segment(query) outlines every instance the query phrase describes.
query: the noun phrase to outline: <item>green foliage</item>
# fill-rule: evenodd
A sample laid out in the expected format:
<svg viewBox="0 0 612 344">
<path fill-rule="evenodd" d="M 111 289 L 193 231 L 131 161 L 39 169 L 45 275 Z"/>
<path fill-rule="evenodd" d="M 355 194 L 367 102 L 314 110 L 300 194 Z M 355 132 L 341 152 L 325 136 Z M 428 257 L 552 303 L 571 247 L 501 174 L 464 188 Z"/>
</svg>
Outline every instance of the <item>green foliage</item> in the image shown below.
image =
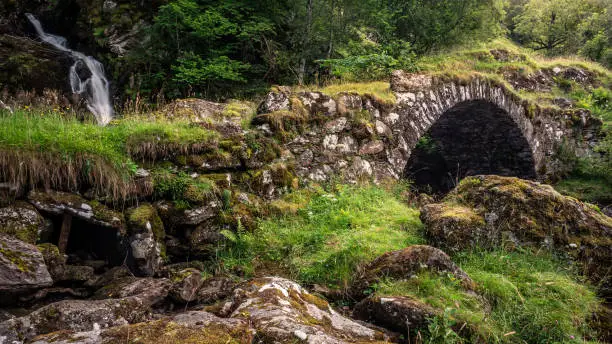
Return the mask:
<svg viewBox="0 0 612 344">
<path fill-rule="evenodd" d="M 377 286 L 376 296 L 408 296 L 444 311 L 432 319 L 425 335 L 425 343 L 470 343 L 474 342 L 501 343 L 533 342 L 538 343 L 552 342 L 579 343 L 595 334 L 588 323 L 599 302 L 594 292 L 574 279 L 568 267 L 562 262 L 544 253 L 536 252 L 475 251 L 461 253 L 453 258 L 478 285 L 477 294 L 466 290 L 452 275 L 427 273 L 423 272 L 411 279 L 399 281 L 385 280 Z"/>
<path fill-rule="evenodd" d="M 526 4 L 516 11 L 512 19 L 514 23 L 513 32 L 520 42 L 537 50 L 544 50 L 550 55 L 581 53 L 582 55 L 605 64 L 605 56 L 610 48 L 610 25 L 609 12 L 612 8 L 609 2 L 602 1 L 578 0 L 528 0 Z"/>
<path fill-rule="evenodd" d="M 309 191 L 300 191 L 289 195 L 286 202 L 297 202 L 304 205 L 299 208 L 296 215 L 277 215 L 262 221 L 253 233 L 245 233 L 237 238 L 237 241 L 217 253 L 224 267 L 230 269 L 235 268 L 252 273 L 258 270 L 264 270 L 268 266 L 275 266 L 283 270 L 286 275 L 305 283 L 325 283 L 338 287 L 346 287 L 358 266 L 385 252 L 402 248 L 408 245 L 421 242 L 419 231 L 421 226 L 417 211 L 403 204 L 389 192 L 375 186 L 359 187 L 342 185 L 330 192 L 320 189 Z"/>
<path fill-rule="evenodd" d="M 578 343 L 594 334 L 587 324 L 598 305 L 598 300 L 594 292 L 574 279 L 567 264 L 541 252 L 499 252 L 484 252 L 464 253 L 457 257 L 458 262 L 462 267 L 479 285 L 479 289 L 493 306 L 490 318 L 498 330 L 495 341 L 508 342 L 526 341 L 531 342 L 553 342 Z M 515 335 L 505 337 L 501 334 L 517 331 Z"/>
<path fill-rule="evenodd" d="M 372 55 L 352 56 L 341 59 L 330 59 L 316 61 L 323 67 L 328 68 L 333 76 L 338 77 L 342 80 L 351 81 L 357 81 L 378 80 L 388 78 L 393 70 L 400 69 L 408 69 L 410 60 L 401 62 L 391 56 L 384 54 L 370 54 Z"/>
<path fill-rule="evenodd" d="M 417 0 L 403 1 L 391 1 L 392 15 L 392 24 L 398 37 L 409 42 L 420 52 L 425 52 L 435 48 L 450 46 L 462 41 L 489 38 L 502 32 L 499 25 L 504 13 L 503 8 L 504 2 L 495 0 L 466 0 L 462 1 L 448 0 L 435 1 L 423 0 Z"/>
</svg>

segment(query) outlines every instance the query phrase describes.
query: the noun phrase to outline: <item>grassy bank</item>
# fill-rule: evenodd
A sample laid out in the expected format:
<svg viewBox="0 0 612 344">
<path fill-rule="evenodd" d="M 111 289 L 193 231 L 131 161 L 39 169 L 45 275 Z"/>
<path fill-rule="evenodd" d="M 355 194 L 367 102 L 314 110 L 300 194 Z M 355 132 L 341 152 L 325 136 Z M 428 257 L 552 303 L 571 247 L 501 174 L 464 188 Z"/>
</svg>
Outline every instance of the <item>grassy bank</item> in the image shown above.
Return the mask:
<svg viewBox="0 0 612 344">
<path fill-rule="evenodd" d="M 0 166 L 4 179 L 21 184 L 51 183 L 50 187 L 75 187 L 83 180 L 95 187 L 112 195 L 117 196 L 123 192 L 137 168 L 136 160 L 159 157 L 170 151 L 184 151 L 209 149 L 218 137 L 217 133 L 184 122 L 140 121 L 127 119 L 115 121 L 107 127 L 101 127 L 92 123 L 86 123 L 52 112 L 17 111 L 13 114 L 6 112 L 0 112 Z"/>
</svg>

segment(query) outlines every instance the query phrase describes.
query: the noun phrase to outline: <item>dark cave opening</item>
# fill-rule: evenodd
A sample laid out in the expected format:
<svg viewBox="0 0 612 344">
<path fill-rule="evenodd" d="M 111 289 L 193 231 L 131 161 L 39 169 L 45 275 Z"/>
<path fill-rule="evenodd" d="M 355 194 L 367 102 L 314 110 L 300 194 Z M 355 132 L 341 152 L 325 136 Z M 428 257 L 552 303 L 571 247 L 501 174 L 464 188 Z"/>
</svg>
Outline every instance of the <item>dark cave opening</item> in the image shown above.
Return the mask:
<svg viewBox="0 0 612 344">
<path fill-rule="evenodd" d="M 453 189 L 460 180 L 467 176 L 482 174 L 493 174 L 505 176 L 513 176 L 525 179 L 535 179 L 536 175 L 534 161 L 529 143 L 510 116 L 502 109 L 487 101 L 469 101 L 458 104 L 444 113 L 421 138 L 413 150 L 404 173 L 405 178 L 412 180 L 415 188 L 420 192 L 443 194 Z"/>
<path fill-rule="evenodd" d="M 68 257 L 67 265 L 81 265 L 92 266 L 98 273 L 109 267 L 118 266 L 124 262 L 127 252 L 127 248 L 117 230 L 118 229 L 105 227 L 93 224 L 73 216 L 66 249 L 66 253 Z M 62 218 L 60 217 L 54 221 L 54 236 L 52 242 L 58 244 L 62 222 Z"/>
</svg>

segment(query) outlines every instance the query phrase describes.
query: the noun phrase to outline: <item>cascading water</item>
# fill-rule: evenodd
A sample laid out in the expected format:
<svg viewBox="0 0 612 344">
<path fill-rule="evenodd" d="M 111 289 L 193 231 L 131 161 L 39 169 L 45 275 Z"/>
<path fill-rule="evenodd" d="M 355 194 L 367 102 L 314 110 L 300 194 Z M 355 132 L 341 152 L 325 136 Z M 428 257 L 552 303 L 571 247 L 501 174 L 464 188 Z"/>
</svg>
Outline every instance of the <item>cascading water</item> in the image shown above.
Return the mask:
<svg viewBox="0 0 612 344">
<path fill-rule="evenodd" d="M 72 50 L 68 48 L 66 39 L 62 37 L 46 33 L 43 29 L 39 20 L 30 13 L 25 15 L 32 24 L 41 40 L 53 46 L 59 50 L 69 53 L 75 61 L 71 67 L 69 73 L 69 79 L 72 92 L 77 94 L 86 96 L 87 108 L 95 115 L 97 122 L 101 125 L 105 125 L 109 123 L 113 116 L 113 108 L 110 100 L 109 89 L 109 83 L 105 76 L 103 65 L 94 58 Z M 89 77 L 83 78 L 79 75 L 78 70 L 84 67 L 89 70 Z"/>
</svg>

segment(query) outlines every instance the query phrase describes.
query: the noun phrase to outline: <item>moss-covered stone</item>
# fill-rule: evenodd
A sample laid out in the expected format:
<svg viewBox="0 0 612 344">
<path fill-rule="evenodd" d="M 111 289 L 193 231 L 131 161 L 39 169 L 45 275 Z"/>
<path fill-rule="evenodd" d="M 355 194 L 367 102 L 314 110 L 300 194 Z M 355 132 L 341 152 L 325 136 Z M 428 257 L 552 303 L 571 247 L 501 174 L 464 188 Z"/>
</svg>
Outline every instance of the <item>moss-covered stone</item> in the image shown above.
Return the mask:
<svg viewBox="0 0 612 344">
<path fill-rule="evenodd" d="M 36 210 L 32 205 L 24 202 L 17 202 L 7 207 L 0 208 L 0 232 L 14 237 L 20 240 L 34 245 L 37 242 L 39 234 L 47 224 L 45 220 Z"/>
<path fill-rule="evenodd" d="M 611 282 L 607 272 L 607 262 L 612 259 L 612 239 L 609 234 L 612 230 L 612 219 L 595 210 L 588 205 L 570 197 L 563 196 L 547 185 L 511 177 L 489 176 L 476 176 L 467 178 L 439 204 L 431 204 L 423 207 L 421 218 L 425 224 L 427 235 L 443 248 L 456 251 L 479 247 L 506 247 L 527 246 L 552 248 L 580 263 L 586 275 L 601 286 L 603 290 L 609 290 Z"/>
</svg>

